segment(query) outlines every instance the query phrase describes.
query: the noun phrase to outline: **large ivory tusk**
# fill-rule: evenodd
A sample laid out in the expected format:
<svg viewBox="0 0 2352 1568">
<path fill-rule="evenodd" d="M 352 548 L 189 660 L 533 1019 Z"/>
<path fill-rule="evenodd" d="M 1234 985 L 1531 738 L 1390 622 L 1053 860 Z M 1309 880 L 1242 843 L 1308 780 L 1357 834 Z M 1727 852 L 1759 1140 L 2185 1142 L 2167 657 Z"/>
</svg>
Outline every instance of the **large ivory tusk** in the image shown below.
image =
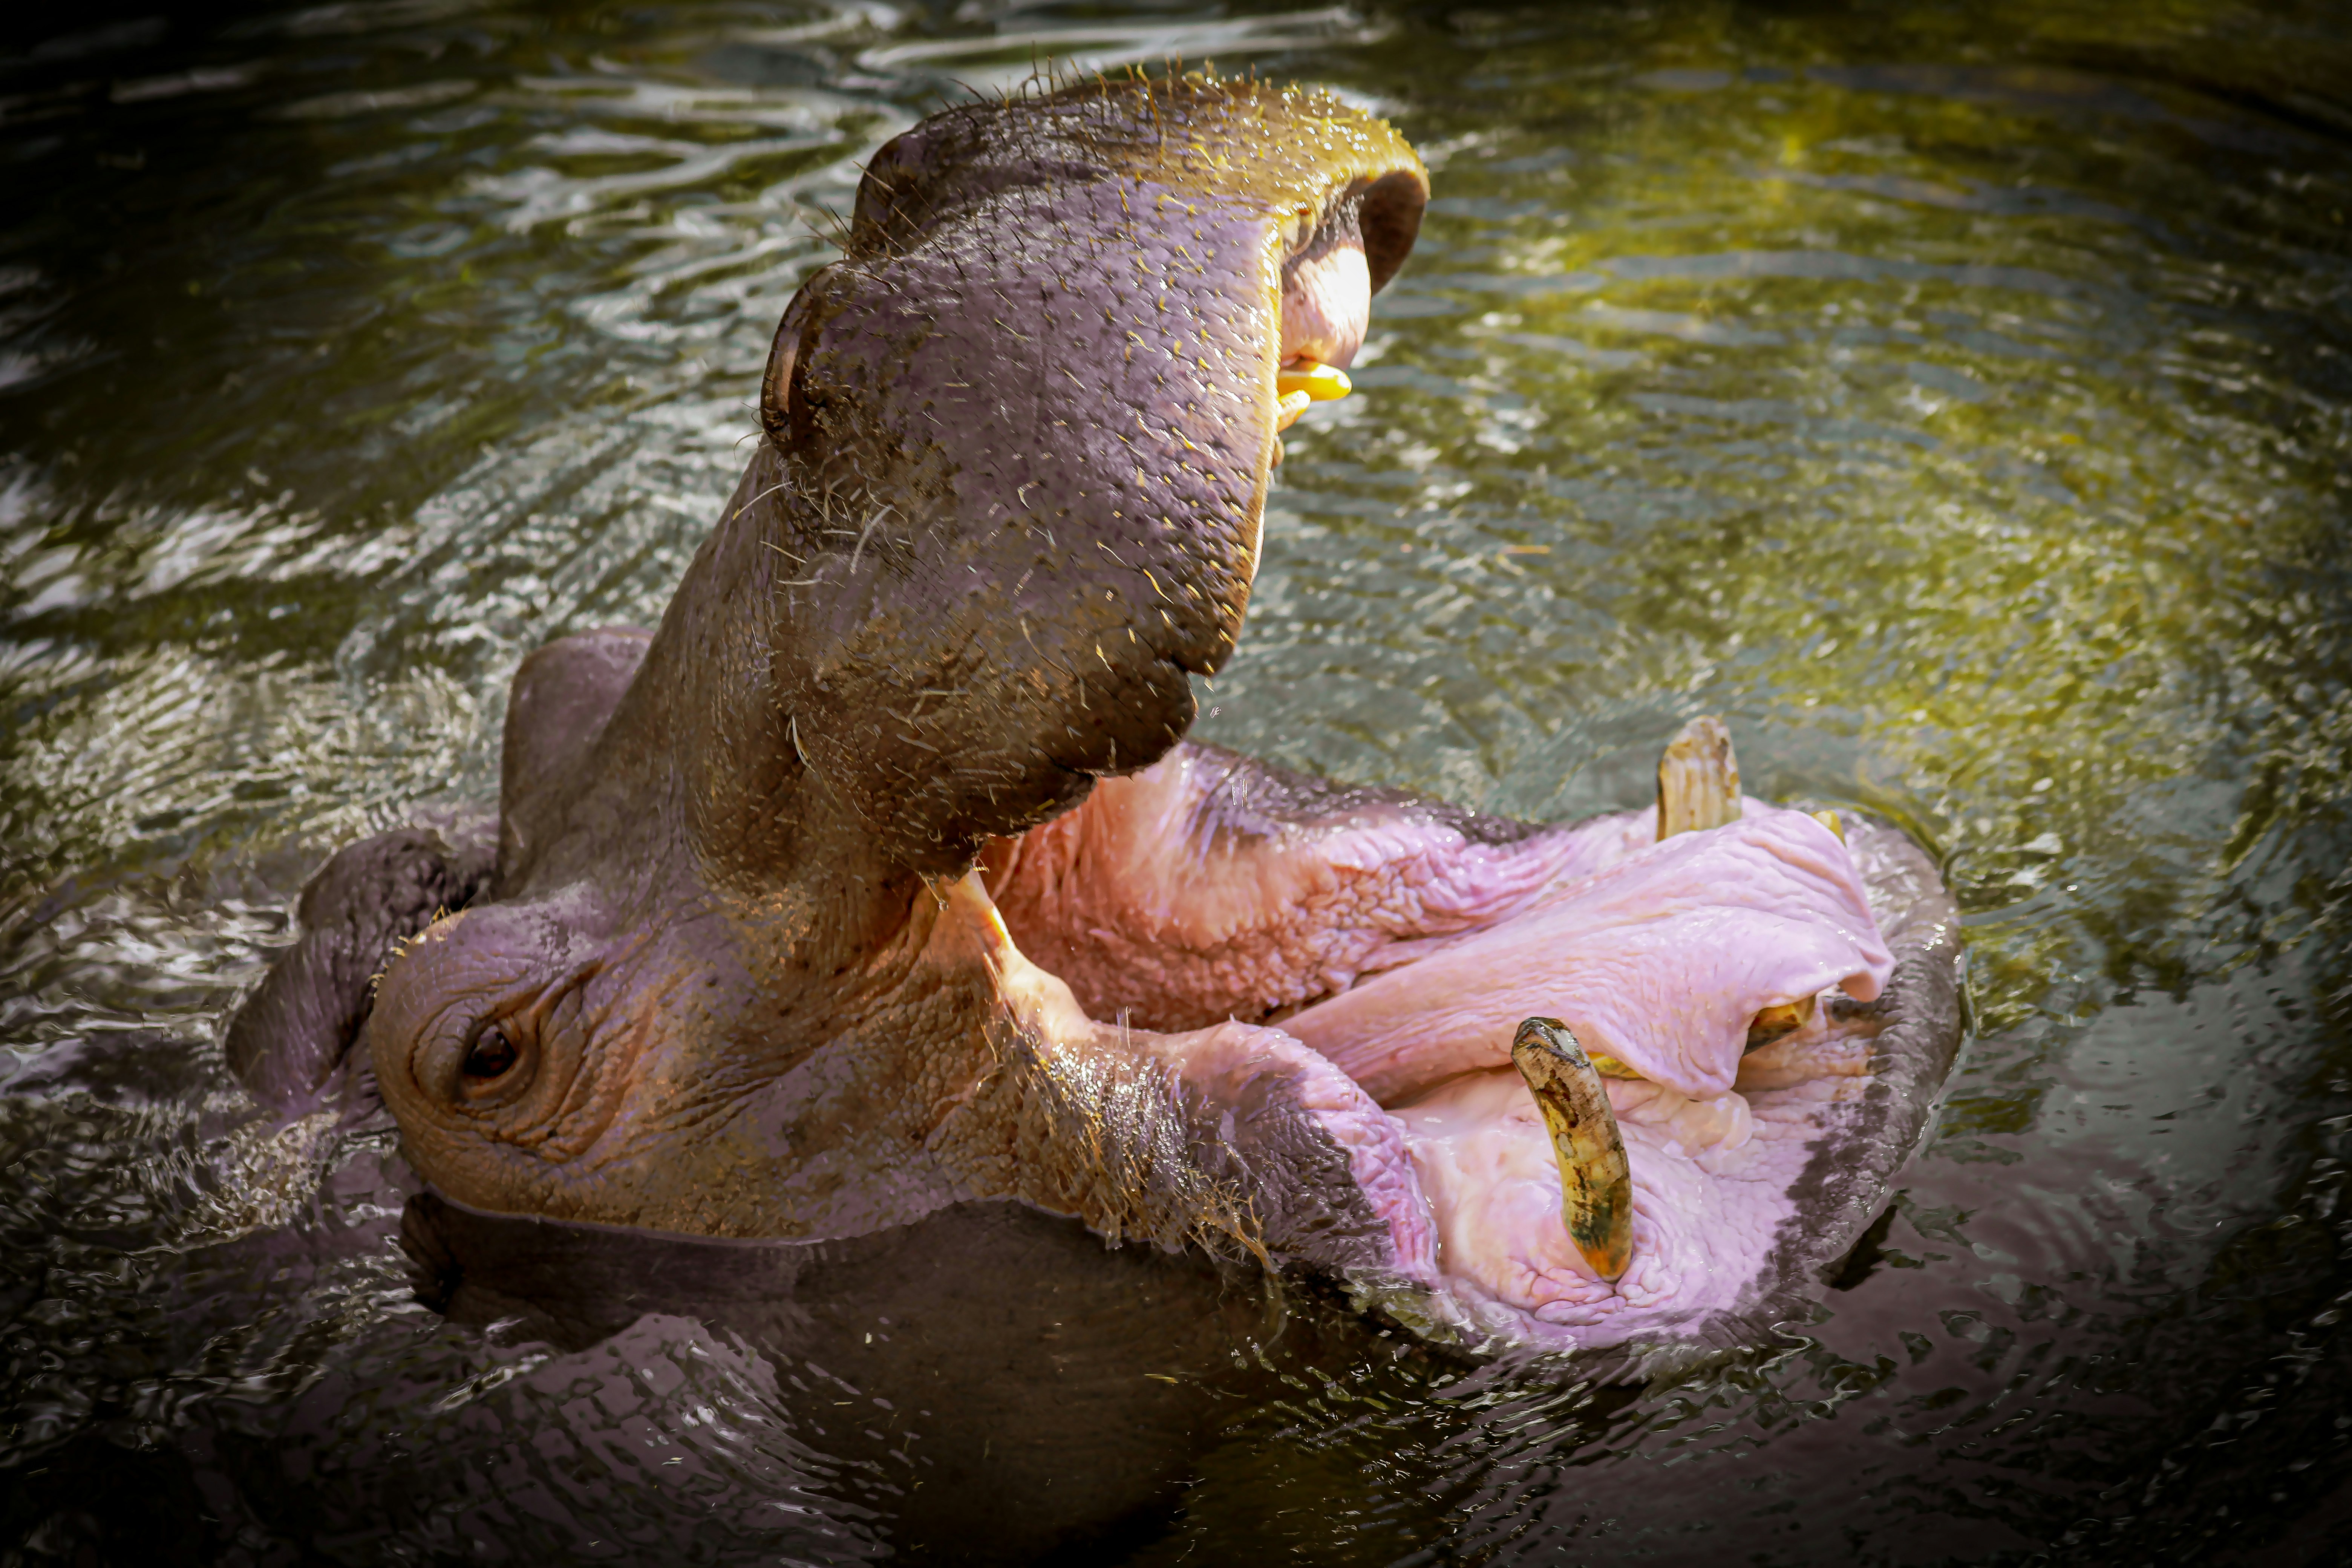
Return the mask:
<svg viewBox="0 0 2352 1568">
<path fill-rule="evenodd" d="M 1738 772 L 1728 731 L 1719 717 L 1703 716 L 1689 721 L 1667 745 L 1658 765 L 1658 839 L 1684 832 L 1717 827 L 1739 819 L 1742 814 Z"/>
<path fill-rule="evenodd" d="M 1557 1019 L 1534 1017 L 1521 1023 L 1512 1047 L 1512 1059 L 1532 1092 L 1550 1136 L 1561 1179 L 1563 1225 L 1580 1253 L 1602 1279 L 1613 1282 L 1622 1275 L 1628 1263 L 1632 1236 L 1632 1194 L 1630 1171 L 1620 1131 L 1601 1077 L 1567 1026 Z"/>
</svg>

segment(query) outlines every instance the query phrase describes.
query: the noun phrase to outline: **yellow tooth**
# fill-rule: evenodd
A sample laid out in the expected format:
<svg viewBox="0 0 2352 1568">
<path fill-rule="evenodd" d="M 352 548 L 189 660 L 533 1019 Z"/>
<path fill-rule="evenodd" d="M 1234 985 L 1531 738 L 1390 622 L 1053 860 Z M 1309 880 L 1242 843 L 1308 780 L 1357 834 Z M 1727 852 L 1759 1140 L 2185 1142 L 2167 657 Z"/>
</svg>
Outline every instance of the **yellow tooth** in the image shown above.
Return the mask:
<svg viewBox="0 0 2352 1568">
<path fill-rule="evenodd" d="M 1688 721 L 1667 746 L 1658 765 L 1658 839 L 1684 832 L 1714 828 L 1738 820 L 1742 814 L 1738 771 L 1727 730 L 1719 718 L 1705 715 Z"/>
<path fill-rule="evenodd" d="M 1763 1009 L 1754 1016 L 1747 1036 L 1746 1050 L 1754 1050 L 1769 1044 L 1801 1027 L 1812 1018 L 1817 1007 L 1817 997 L 1807 995 L 1793 1002 Z"/>
<path fill-rule="evenodd" d="M 1302 416 L 1313 401 L 1311 395 L 1302 391 L 1285 393 L 1278 400 L 1276 416 L 1276 429 L 1277 433 L 1287 429 Z"/>
<path fill-rule="evenodd" d="M 1572 1242 L 1601 1279 L 1614 1282 L 1624 1273 L 1630 1258 L 1632 1209 L 1630 1169 L 1617 1121 L 1599 1074 L 1567 1026 L 1559 1020 L 1538 1017 L 1522 1022 L 1512 1046 L 1512 1059 L 1530 1089 L 1551 1140 L 1562 1185 L 1561 1218 Z"/>
<path fill-rule="evenodd" d="M 1828 827 L 1843 843 L 1845 837 L 1838 813 L 1832 809 L 1823 809 L 1809 814 Z"/>
<path fill-rule="evenodd" d="M 1310 360 L 1302 359 L 1277 370 L 1276 390 L 1286 401 L 1290 395 L 1303 393 L 1313 402 L 1334 401 L 1349 395 L 1352 390 L 1350 381 L 1344 372 L 1335 367 Z"/>
</svg>

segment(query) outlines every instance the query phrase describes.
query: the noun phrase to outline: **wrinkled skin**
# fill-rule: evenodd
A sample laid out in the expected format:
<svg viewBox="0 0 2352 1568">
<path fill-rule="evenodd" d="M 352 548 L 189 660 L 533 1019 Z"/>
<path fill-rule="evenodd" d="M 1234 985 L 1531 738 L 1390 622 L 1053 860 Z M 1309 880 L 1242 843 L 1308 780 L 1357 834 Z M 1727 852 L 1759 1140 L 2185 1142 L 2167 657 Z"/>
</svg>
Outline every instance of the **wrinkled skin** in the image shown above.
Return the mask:
<svg viewBox="0 0 2352 1568">
<path fill-rule="evenodd" d="M 1323 100 L 1185 83 L 1156 89 L 1097 88 L 937 117 L 879 153 L 861 188 L 847 256 L 803 286 L 782 324 L 761 406 L 769 436 L 655 634 L 596 633 L 540 651 L 519 672 L 509 714 L 494 896 L 423 931 L 385 971 L 365 1033 L 380 1088 L 417 1163 L 448 1196 L 483 1207 L 717 1237 L 824 1237 L 908 1222 L 963 1196 L 1016 1196 L 1082 1217 L 1104 1233 L 1177 1239 L 1208 1229 L 1257 1246 L 1242 1213 L 1276 1192 L 1310 1229 L 1378 1227 L 1354 1200 L 1345 1153 L 1288 1104 L 1298 1091 L 1361 1100 L 1301 1047 L 1229 1029 L 1181 1047 L 1118 1039 L 1014 951 L 970 869 L 982 846 L 1066 810 L 1102 775 L 1161 756 L 1192 721 L 1191 676 L 1213 673 L 1231 651 L 1246 601 L 1269 466 L 1286 260 L 1335 226 L 1361 235 L 1368 279 L 1394 268 L 1425 191 L 1418 163 L 1385 127 Z M 1230 1146 L 1210 1132 L 1234 1097 L 1268 1106 L 1255 1134 Z M 493 1031 L 500 1071 L 468 1070 Z"/>
<path fill-rule="evenodd" d="M 231 1027 L 230 1053 L 257 1089 L 289 1107 L 375 1088 L 446 1215 L 478 1216 L 459 1273 L 484 1279 L 498 1215 L 793 1247 L 927 1234 L 997 1203 L 1223 1260 L 1253 1258 L 1341 1283 L 1360 1303 L 1454 1344 L 1570 1352 L 1627 1369 L 1749 1338 L 1872 1217 L 1956 1046 L 1956 922 L 1932 868 L 1898 831 L 1850 818 L 1844 834 L 1754 801 L 1731 825 L 1656 844 L 1652 813 L 1570 826 L 1516 823 L 1396 793 L 1339 789 L 1181 741 L 1194 714 L 1191 683 L 1230 656 L 1244 616 L 1276 440 L 1279 366 L 1353 356 L 1370 296 L 1404 259 L 1427 195 L 1421 163 L 1388 127 L 1322 97 L 1189 79 L 1087 87 L 938 115 L 878 153 L 861 186 L 845 258 L 808 282 L 784 314 L 761 393 L 763 440 L 657 629 L 586 632 L 534 652 L 514 678 L 495 839 L 417 832 L 353 846 L 305 896 L 302 940 Z M 1608 1086 L 1633 1166 L 1633 1265 L 1612 1282 L 1559 1240 L 1559 1176 L 1507 1052 L 1516 1020 L 1557 1014 L 1639 1072 Z M 1743 1056 L 1751 1015 L 1824 996 L 1803 1029 Z"/>
</svg>

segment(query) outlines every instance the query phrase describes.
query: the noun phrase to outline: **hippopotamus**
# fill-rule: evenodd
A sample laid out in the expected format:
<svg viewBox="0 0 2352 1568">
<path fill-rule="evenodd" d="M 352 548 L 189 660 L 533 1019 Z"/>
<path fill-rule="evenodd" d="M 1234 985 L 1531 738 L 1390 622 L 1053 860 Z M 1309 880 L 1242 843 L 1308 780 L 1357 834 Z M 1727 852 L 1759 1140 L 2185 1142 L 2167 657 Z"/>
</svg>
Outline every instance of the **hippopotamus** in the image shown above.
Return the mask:
<svg viewBox="0 0 2352 1568">
<path fill-rule="evenodd" d="M 809 278 L 783 311 L 759 392 L 760 442 L 656 627 L 591 629 L 541 647 L 512 677 L 496 816 L 405 829 L 343 848 L 302 895 L 299 936 L 230 1026 L 228 1056 L 258 1097 L 291 1110 L 382 1104 L 440 1217 L 427 1254 L 503 1233 L 542 1282 L 560 1232 L 682 1279 L 681 1256 L 856 1258 L 856 1289 L 1029 1215 L 1061 1238 L 988 1256 L 1101 1259 L 1096 1289 L 1150 1294 L 1132 1260 L 1192 1258 L 1317 1283 L 1365 1321 L 1462 1355 L 1556 1355 L 1584 1376 L 1751 1342 L 1855 1242 L 1917 1138 L 1959 1038 L 1958 920 L 1931 860 L 1903 831 L 1858 812 L 1812 814 L 1745 795 L 1724 726 L 1700 718 L 1666 747 L 1655 805 L 1580 823 L 1528 823 L 1401 791 L 1336 784 L 1189 740 L 1198 680 L 1226 664 L 1243 630 L 1283 427 L 1344 384 L 1376 294 L 1407 258 L 1429 195 L 1423 164 L 1387 124 L 1322 92 L 1193 76 L 1070 85 L 946 110 L 887 143 L 864 171 L 838 259 Z M 776 1296 L 811 1275 L 798 1264 L 744 1265 Z M 1170 1334 L 1164 1309 L 1137 1307 L 1131 1332 Z"/>
</svg>

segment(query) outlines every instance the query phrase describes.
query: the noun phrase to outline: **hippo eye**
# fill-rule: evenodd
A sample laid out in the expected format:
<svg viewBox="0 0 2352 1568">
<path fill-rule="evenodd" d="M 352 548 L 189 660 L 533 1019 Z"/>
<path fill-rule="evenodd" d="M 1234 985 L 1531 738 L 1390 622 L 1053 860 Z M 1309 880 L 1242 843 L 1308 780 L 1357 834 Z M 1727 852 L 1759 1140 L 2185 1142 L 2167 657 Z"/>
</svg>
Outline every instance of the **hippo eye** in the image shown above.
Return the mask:
<svg viewBox="0 0 2352 1568">
<path fill-rule="evenodd" d="M 519 1052 L 505 1032 L 495 1024 L 482 1031 L 473 1043 L 463 1063 L 463 1072 L 468 1079 L 486 1080 L 499 1078 L 509 1070 L 518 1059 Z"/>
</svg>

